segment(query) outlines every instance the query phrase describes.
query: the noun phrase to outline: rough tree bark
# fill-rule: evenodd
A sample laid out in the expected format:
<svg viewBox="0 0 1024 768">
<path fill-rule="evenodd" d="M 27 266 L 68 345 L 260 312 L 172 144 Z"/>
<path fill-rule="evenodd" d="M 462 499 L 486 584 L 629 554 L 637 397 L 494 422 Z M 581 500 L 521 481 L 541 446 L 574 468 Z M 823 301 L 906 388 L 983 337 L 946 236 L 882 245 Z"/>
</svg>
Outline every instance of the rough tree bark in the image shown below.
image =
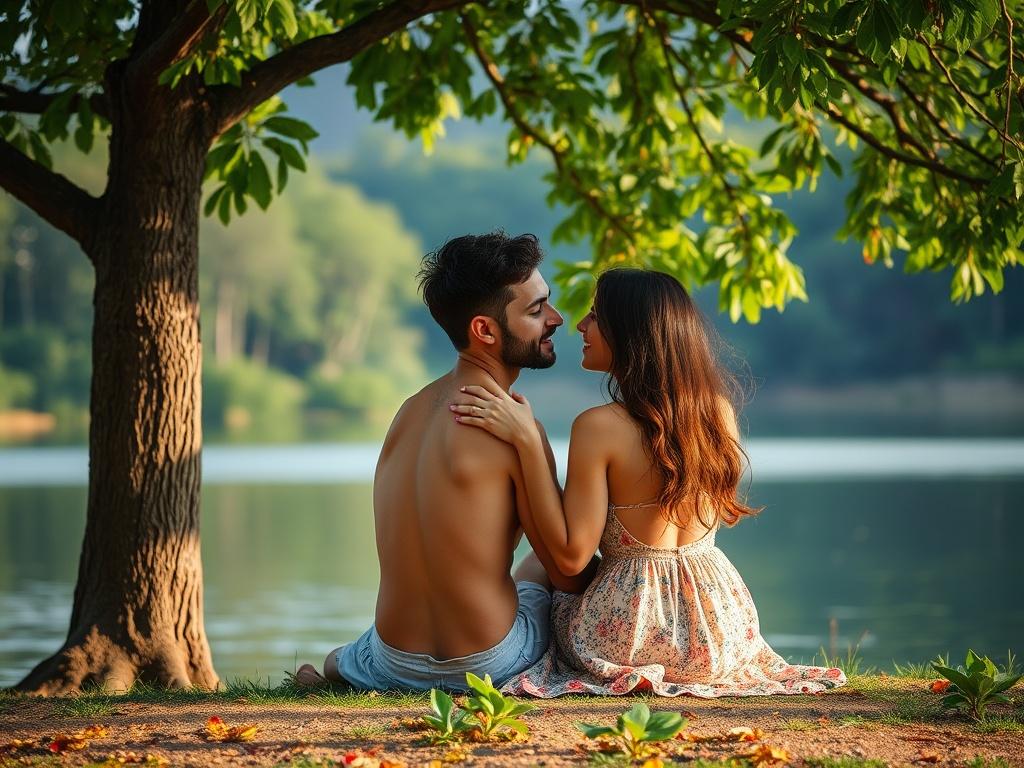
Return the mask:
<svg viewBox="0 0 1024 768">
<path fill-rule="evenodd" d="M 201 353 L 198 290 L 198 220 L 204 159 L 212 134 L 206 113 L 183 93 L 149 102 L 141 111 L 123 77 L 124 68 L 114 65 L 108 75 L 112 127 L 108 187 L 83 247 L 95 267 L 88 513 L 70 628 L 65 645 L 18 684 L 18 689 L 52 694 L 75 690 L 90 682 L 123 691 L 136 680 L 176 687 L 215 687 L 218 682 L 204 631 L 199 526 L 201 424 L 200 419 Z"/>
</svg>

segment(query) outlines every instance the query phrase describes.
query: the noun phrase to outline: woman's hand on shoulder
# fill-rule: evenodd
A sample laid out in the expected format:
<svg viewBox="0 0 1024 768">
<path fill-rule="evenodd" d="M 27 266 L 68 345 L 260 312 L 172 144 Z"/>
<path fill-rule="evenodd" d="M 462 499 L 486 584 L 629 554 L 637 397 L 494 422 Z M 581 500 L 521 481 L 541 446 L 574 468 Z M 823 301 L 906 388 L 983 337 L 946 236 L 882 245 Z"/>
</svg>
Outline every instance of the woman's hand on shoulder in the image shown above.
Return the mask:
<svg viewBox="0 0 1024 768">
<path fill-rule="evenodd" d="M 469 385 L 460 388 L 460 395 L 449 406 L 457 423 L 481 428 L 494 436 L 517 447 L 540 439 L 540 434 L 529 401 L 519 393 L 506 392 L 495 384 Z"/>
</svg>

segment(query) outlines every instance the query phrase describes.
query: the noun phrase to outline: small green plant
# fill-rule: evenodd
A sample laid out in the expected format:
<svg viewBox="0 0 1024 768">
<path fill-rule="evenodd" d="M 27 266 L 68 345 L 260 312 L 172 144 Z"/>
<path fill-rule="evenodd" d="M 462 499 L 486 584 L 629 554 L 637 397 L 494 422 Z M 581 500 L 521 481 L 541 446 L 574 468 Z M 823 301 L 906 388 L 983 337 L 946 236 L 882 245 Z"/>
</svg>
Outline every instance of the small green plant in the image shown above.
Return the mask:
<svg viewBox="0 0 1024 768">
<path fill-rule="evenodd" d="M 933 663 L 932 668 L 952 683 L 942 701 L 942 707 L 948 709 L 965 707 L 969 715 L 977 722 L 985 722 L 987 706 L 992 703 L 1010 703 L 1010 698 L 1003 693 L 1014 685 L 1023 675 L 999 671 L 994 663 L 987 657 L 980 657 L 972 650 L 968 650 L 965 666 L 954 669 L 950 666 Z M 1008 662 L 1012 665 L 1014 661 L 1011 657 Z"/>
<path fill-rule="evenodd" d="M 641 701 L 619 716 L 615 726 L 602 726 L 583 723 L 577 723 L 577 728 L 589 739 L 605 738 L 618 744 L 623 752 L 632 760 L 638 760 L 659 753 L 655 743 L 675 737 L 685 726 L 688 721 L 676 712 L 657 712 L 652 714 L 648 706 Z"/>
<path fill-rule="evenodd" d="M 423 716 L 423 721 L 428 727 L 427 739 L 433 744 L 445 744 L 460 740 L 465 733 L 477 727 L 477 721 L 471 714 L 458 708 L 450 696 L 443 691 L 433 688 L 430 692 L 430 703 L 432 714 Z"/>
<path fill-rule="evenodd" d="M 464 706 L 479 722 L 480 738 L 488 739 L 506 729 L 525 735 L 529 732 L 528 726 L 518 717 L 537 708 L 535 705 L 515 701 L 505 697 L 495 688 L 488 674 L 482 679 L 471 673 L 466 673 L 467 684 L 472 692 L 467 698 Z"/>
</svg>

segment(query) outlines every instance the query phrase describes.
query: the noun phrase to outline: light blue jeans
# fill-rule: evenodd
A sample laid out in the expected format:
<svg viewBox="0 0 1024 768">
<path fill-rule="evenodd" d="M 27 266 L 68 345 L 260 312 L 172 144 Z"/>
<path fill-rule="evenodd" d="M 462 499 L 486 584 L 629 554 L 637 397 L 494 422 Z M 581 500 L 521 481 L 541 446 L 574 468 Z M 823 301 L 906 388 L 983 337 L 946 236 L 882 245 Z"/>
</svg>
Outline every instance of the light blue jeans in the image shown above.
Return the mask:
<svg viewBox="0 0 1024 768">
<path fill-rule="evenodd" d="M 551 594 L 540 584 L 525 581 L 517 583 L 518 609 L 514 624 L 504 639 L 491 648 L 468 656 L 439 660 L 427 654 L 405 652 L 384 644 L 373 625 L 355 642 L 348 644 L 337 652 L 338 670 L 343 679 L 360 690 L 425 690 L 436 688 L 458 691 L 466 691 L 466 672 L 472 672 L 481 678 L 488 673 L 496 687 L 533 665 L 542 657 L 548 646 Z"/>
</svg>

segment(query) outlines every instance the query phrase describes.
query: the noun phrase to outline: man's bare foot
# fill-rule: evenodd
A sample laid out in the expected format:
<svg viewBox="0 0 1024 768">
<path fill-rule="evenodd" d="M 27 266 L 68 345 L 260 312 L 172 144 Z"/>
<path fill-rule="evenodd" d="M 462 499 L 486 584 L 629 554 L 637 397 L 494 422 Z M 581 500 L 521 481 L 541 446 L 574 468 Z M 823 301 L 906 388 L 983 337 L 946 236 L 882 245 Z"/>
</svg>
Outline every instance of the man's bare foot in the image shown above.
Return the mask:
<svg viewBox="0 0 1024 768">
<path fill-rule="evenodd" d="M 324 676 L 319 673 L 313 665 L 309 664 L 303 664 L 293 675 L 294 682 L 300 685 L 307 686 L 316 686 L 325 684 L 328 682 Z"/>
</svg>

